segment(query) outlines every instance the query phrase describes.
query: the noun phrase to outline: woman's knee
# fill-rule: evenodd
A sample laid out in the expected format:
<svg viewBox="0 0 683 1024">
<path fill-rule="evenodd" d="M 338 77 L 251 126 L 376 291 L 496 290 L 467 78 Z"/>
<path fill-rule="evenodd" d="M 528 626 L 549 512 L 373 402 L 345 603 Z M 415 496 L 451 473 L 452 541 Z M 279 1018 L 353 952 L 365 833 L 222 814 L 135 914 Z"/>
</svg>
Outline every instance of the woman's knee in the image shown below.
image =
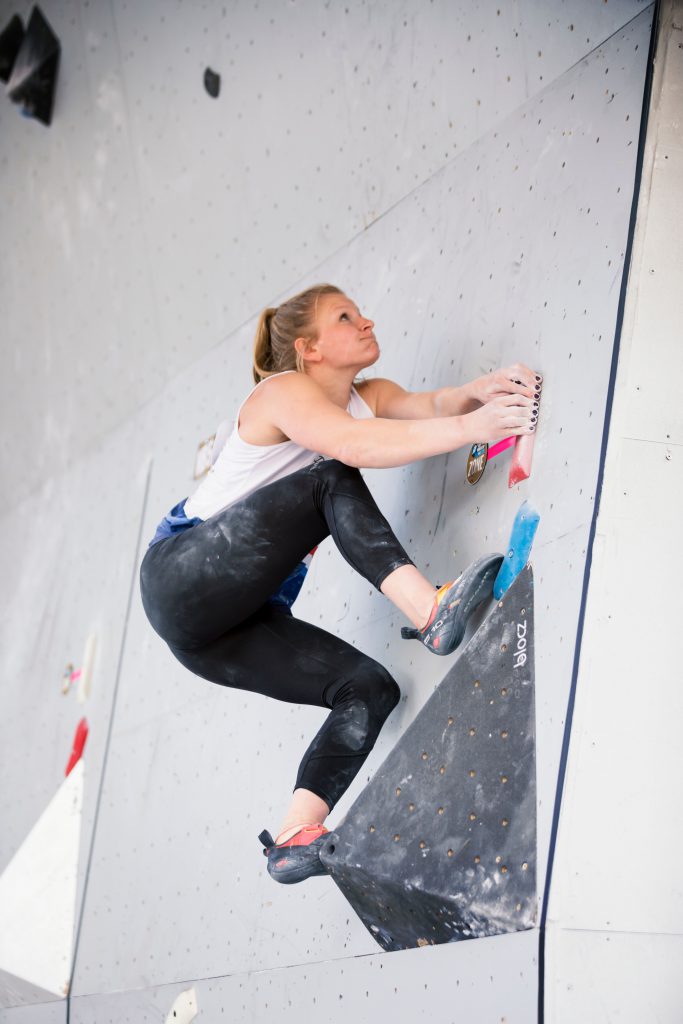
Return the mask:
<svg viewBox="0 0 683 1024">
<path fill-rule="evenodd" d="M 400 701 L 401 693 L 398 685 L 388 671 L 381 666 L 378 666 L 381 672 L 376 679 L 373 690 L 373 703 L 377 713 L 382 715 L 385 720 Z"/>
<path fill-rule="evenodd" d="M 358 669 L 336 692 L 332 705 L 334 707 L 344 703 L 349 704 L 353 703 L 364 705 L 368 710 L 370 716 L 375 722 L 383 723 L 400 701 L 400 689 L 391 675 L 380 663 L 367 659 L 367 663 Z"/>
<path fill-rule="evenodd" d="M 324 479 L 329 484 L 334 484 L 346 480 L 353 479 L 357 481 L 363 479 L 358 468 L 349 466 L 337 459 L 325 459 L 314 463 L 308 468 L 308 472 L 313 473 L 316 477 Z"/>
</svg>

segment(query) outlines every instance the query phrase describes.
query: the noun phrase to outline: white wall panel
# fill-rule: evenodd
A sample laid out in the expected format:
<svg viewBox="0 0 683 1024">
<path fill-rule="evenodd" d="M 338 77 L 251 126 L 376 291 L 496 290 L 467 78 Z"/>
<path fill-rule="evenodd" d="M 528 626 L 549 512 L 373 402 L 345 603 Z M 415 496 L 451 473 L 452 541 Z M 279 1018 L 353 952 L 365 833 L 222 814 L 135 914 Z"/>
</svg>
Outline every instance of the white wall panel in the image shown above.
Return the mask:
<svg viewBox="0 0 683 1024">
<path fill-rule="evenodd" d="M 548 998 L 546 1019 L 561 1024 L 574 1024 L 578 1021 L 597 1024 L 681 1024 L 681 993 L 680 964 L 683 957 L 683 936 L 578 930 L 549 931 L 547 949 L 549 961 L 553 966 L 554 982 Z"/>
<path fill-rule="evenodd" d="M 486 549 L 504 549 L 514 514 L 525 496 L 538 506 L 542 516 L 534 558 L 538 615 L 539 851 L 545 861 L 570 681 L 587 538 L 591 517 L 630 206 L 650 21 L 649 10 L 506 119 L 340 251 L 296 284 L 328 279 L 342 284 L 375 319 L 383 355 L 375 370 L 416 390 L 454 383 L 519 358 L 545 374 L 544 397 L 532 479 L 509 492 L 502 458 L 473 490 L 464 481 L 464 452 L 400 469 L 365 472 L 371 488 L 420 567 L 441 581 Z M 265 826 L 275 827 L 292 787 L 298 759 L 323 714 L 213 687 L 182 670 L 146 624 L 136 595 L 133 607 L 75 985 L 77 997 L 110 992 L 113 955 L 119 990 L 129 990 L 178 981 L 363 957 L 376 947 L 326 878 L 289 890 L 269 880 L 255 835 Z M 139 445 L 155 457 L 145 533 L 151 537 L 156 519 L 190 490 L 196 446 L 248 391 L 253 318 L 218 347 L 193 364 L 146 407 Z M 447 665 L 399 638 L 400 617 L 343 562 L 328 540 L 316 555 L 297 613 L 351 640 L 388 666 L 406 697 L 389 723 L 367 768 L 336 812 L 333 823 L 444 674 Z M 475 951 L 457 945 L 443 956 L 476 958 L 482 976 L 501 971 L 508 946 L 472 942 Z M 517 965 L 524 974 L 532 969 L 531 943 Z M 385 969 L 398 975 L 400 962 L 389 957 Z"/>
<path fill-rule="evenodd" d="M 0 169 L 5 237 L 12 240 L 0 253 L 0 294 L 9 371 L 0 383 L 1 447 L 7 504 L 27 494 L 47 475 L 57 474 L 200 355 L 223 341 L 272 297 L 329 256 L 643 10 L 647 0 L 621 0 L 617 5 L 577 0 L 525 0 L 513 5 L 381 0 L 272 2 L 133 3 L 122 0 L 44 0 L 42 7 L 63 45 L 53 124 L 48 128 L 20 117 L 7 100 L 0 107 Z M 222 92 L 215 101 L 205 93 L 201 79 L 208 64 L 222 75 Z M 18 8 L 2 0 L 3 24 Z"/>
<path fill-rule="evenodd" d="M 679 125 L 683 70 L 680 27 L 683 5 L 678 1 L 663 3 L 643 169 L 600 510 L 597 523 L 547 925 L 546 1011 L 548 1021 L 680 1021 L 683 1017 L 680 963 L 683 928 L 683 890 L 675 861 L 683 840 L 680 807 L 682 693 L 679 645 L 682 557 L 678 538 L 683 497 L 683 457 L 680 428 L 680 282 L 683 260 L 676 215 L 683 201 L 683 143 Z"/>
</svg>

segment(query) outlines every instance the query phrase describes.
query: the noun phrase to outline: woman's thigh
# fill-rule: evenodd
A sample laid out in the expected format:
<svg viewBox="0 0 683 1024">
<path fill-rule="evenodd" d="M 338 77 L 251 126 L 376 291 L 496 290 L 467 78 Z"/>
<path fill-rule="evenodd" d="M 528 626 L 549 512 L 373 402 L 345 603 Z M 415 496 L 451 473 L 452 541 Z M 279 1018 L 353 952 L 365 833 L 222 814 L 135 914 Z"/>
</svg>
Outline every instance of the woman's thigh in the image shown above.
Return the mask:
<svg viewBox="0 0 683 1024">
<path fill-rule="evenodd" d="M 385 668 L 340 638 L 278 608 L 267 605 L 222 636 L 199 649 L 187 650 L 169 646 L 180 662 L 196 675 L 219 684 L 261 694 L 288 702 L 331 708 L 341 688 L 352 684 L 354 678 L 361 675 L 365 678 L 375 669 L 378 678 L 386 675 Z"/>
<path fill-rule="evenodd" d="M 141 567 L 141 592 L 146 613 L 155 630 L 171 645 L 191 648 L 221 636 L 257 611 L 310 551 L 329 535 L 327 524 L 316 508 L 311 493 L 314 481 L 305 469 L 264 487 L 205 521 L 149 548 Z"/>
</svg>

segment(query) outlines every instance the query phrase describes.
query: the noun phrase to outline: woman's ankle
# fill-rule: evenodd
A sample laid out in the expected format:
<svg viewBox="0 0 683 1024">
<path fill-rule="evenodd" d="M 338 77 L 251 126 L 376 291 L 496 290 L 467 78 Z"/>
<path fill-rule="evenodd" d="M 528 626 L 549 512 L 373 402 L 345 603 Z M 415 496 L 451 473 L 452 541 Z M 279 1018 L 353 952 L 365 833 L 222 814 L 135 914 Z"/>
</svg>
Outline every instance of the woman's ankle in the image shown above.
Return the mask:
<svg viewBox="0 0 683 1024">
<path fill-rule="evenodd" d="M 330 812 L 330 808 L 324 800 L 311 791 L 303 788 L 299 788 L 294 791 L 291 802 L 281 826 L 275 843 L 287 840 L 301 828 L 307 825 L 313 825 L 322 824 Z"/>
<path fill-rule="evenodd" d="M 275 840 L 275 844 L 278 845 L 287 841 L 290 839 L 305 827 L 312 827 L 321 826 L 323 822 L 305 822 L 290 826 L 284 827 Z"/>
<path fill-rule="evenodd" d="M 431 614 L 436 594 L 436 589 L 412 564 L 400 567 L 389 574 L 381 584 L 380 589 L 388 598 L 412 623 L 416 628 L 423 628 Z"/>
</svg>

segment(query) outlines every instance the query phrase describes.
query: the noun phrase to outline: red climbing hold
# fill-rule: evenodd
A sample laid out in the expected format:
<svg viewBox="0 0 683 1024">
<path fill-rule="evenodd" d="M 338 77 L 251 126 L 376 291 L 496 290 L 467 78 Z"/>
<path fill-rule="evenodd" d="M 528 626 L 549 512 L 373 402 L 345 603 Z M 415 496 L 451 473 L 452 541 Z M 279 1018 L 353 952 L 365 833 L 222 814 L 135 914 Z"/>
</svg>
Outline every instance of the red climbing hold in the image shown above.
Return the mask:
<svg viewBox="0 0 683 1024">
<path fill-rule="evenodd" d="M 65 775 L 68 776 L 82 755 L 85 744 L 88 734 L 88 726 L 86 718 L 82 718 L 78 724 L 75 734 L 71 754 L 66 769 Z"/>
</svg>

